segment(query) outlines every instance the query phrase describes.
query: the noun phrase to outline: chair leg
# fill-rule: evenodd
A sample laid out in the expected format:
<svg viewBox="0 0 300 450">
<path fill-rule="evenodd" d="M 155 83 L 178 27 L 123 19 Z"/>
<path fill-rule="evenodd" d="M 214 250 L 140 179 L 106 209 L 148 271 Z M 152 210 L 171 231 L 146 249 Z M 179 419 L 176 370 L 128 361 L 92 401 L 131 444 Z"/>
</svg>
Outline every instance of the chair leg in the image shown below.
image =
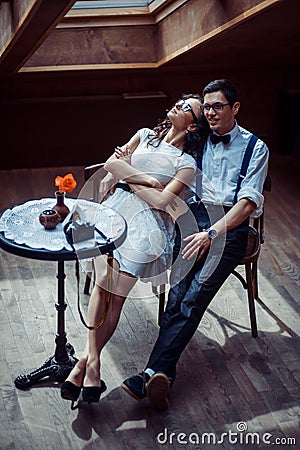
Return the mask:
<svg viewBox="0 0 300 450">
<path fill-rule="evenodd" d="M 92 272 L 87 272 L 84 286 L 84 294 L 89 295 L 90 285 L 91 284 Z"/>
<path fill-rule="evenodd" d="M 257 299 L 258 297 L 258 272 L 257 270 L 258 262 L 256 261 L 252 263 L 252 271 L 253 289 L 253 293 L 254 299 Z"/>
<path fill-rule="evenodd" d="M 157 296 L 158 298 L 158 290 L 157 286 L 153 286 L 152 284 L 152 290 L 153 294 Z"/>
<path fill-rule="evenodd" d="M 251 263 L 247 263 L 249 264 L 245 264 L 246 276 L 248 295 L 249 310 L 252 335 L 255 339 L 258 335 L 257 330 L 257 325 L 255 309 L 254 292 L 253 287 L 253 283 L 252 272 Z"/>
<path fill-rule="evenodd" d="M 161 285 L 159 288 L 159 292 L 158 296 L 159 300 L 158 319 L 158 325 L 160 326 L 165 307 L 165 285 Z"/>
</svg>

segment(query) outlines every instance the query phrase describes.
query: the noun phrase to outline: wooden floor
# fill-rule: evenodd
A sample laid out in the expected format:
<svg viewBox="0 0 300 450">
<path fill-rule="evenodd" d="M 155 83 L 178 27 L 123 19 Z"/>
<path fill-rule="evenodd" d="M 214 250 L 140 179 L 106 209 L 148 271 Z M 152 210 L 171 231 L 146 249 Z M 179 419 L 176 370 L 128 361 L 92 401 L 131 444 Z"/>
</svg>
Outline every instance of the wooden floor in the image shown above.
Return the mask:
<svg viewBox="0 0 300 450">
<path fill-rule="evenodd" d="M 79 409 L 72 411 L 68 402 L 61 400 L 59 384 L 45 382 L 26 391 L 17 390 L 14 386 L 15 377 L 38 367 L 49 356 L 53 354 L 56 325 L 56 263 L 29 260 L 0 251 L 1 390 L 0 401 L 0 449 L 74 450 L 79 449 L 135 450 L 154 449 L 253 449 L 270 448 L 267 442 L 281 442 L 280 448 L 300 448 L 299 424 L 300 323 L 299 268 L 299 170 L 289 157 L 272 156 L 270 170 L 273 182 L 272 192 L 266 194 L 266 241 L 260 258 L 259 273 L 260 300 L 257 304 L 259 338 L 253 339 L 250 334 L 246 294 L 238 280 L 232 276 L 216 296 L 191 342 L 179 362 L 177 379 L 171 391 L 169 411 L 162 413 L 152 410 L 146 400 L 138 402 L 129 397 L 120 387 L 121 380 L 143 368 L 158 332 L 157 319 L 157 299 L 151 294 L 149 286 L 140 284 L 135 288 L 125 305 L 118 329 L 103 354 L 102 375 L 108 386 L 99 403 L 94 405 L 80 404 Z M 30 199 L 54 195 L 53 179 L 57 175 L 63 175 L 70 169 L 82 186 L 82 168 L 65 168 L 1 171 L 1 210 L 10 206 Z M 68 306 L 66 313 L 67 336 L 79 355 L 83 350 L 86 334 L 77 314 L 74 268 L 73 262 L 66 264 L 66 291 Z M 86 312 L 88 296 L 81 297 Z"/>
</svg>

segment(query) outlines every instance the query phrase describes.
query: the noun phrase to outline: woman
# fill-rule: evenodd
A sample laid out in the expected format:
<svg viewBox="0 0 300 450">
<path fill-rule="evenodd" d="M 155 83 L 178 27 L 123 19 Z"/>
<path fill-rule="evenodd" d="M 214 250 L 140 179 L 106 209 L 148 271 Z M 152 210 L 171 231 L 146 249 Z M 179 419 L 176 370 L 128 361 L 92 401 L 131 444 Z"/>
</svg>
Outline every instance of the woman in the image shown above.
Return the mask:
<svg viewBox="0 0 300 450">
<path fill-rule="evenodd" d="M 124 242 L 114 253 L 112 265 L 113 271 L 110 289 L 110 301 L 105 321 L 101 327 L 89 331 L 84 356 L 78 361 L 61 388 L 61 397 L 73 401 L 77 401 L 82 387 L 82 400 L 88 402 L 98 402 L 101 394 L 106 388 L 105 383 L 100 378 L 100 353 L 115 331 L 125 299 L 138 279 L 158 285 L 166 281 L 166 271 L 171 263 L 174 240 L 174 221 L 166 211 L 175 199 L 181 196 L 195 173 L 196 165 L 194 157 L 203 145 L 206 137 L 206 127 L 202 125 L 201 106 L 201 98 L 196 94 L 189 94 L 182 97 L 167 114 L 167 117 L 154 130 L 144 129 L 138 131 L 125 146 L 116 148 L 115 153 L 109 158 L 104 167 L 108 173 L 101 182 L 100 193 L 104 204 L 118 211 L 127 221 L 127 236 Z M 103 316 L 106 300 L 108 266 L 106 257 L 100 256 L 94 259 L 95 275 L 95 283 L 89 303 L 88 312 L 88 324 L 97 324 Z M 114 194 L 106 195 L 115 185 Z"/>
</svg>

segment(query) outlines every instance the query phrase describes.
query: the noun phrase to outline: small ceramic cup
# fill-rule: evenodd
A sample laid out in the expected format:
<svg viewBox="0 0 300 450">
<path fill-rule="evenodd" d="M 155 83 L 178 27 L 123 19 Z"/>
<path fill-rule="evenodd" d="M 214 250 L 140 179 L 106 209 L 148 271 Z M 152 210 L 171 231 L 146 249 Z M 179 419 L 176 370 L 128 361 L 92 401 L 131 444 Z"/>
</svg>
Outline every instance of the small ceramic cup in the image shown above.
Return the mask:
<svg viewBox="0 0 300 450">
<path fill-rule="evenodd" d="M 45 229 L 54 229 L 56 226 L 61 220 L 61 218 L 59 214 L 56 210 L 52 209 L 49 209 L 45 210 L 40 214 L 39 219 L 40 223 L 44 226 Z"/>
</svg>

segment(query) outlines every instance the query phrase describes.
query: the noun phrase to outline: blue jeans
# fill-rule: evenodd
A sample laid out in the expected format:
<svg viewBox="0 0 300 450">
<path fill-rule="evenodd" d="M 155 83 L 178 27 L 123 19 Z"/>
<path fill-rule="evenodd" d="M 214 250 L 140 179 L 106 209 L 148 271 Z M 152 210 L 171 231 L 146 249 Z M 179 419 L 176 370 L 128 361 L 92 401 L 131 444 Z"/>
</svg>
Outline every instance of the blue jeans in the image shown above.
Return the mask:
<svg viewBox="0 0 300 450">
<path fill-rule="evenodd" d="M 156 372 L 162 372 L 174 381 L 176 373 L 176 365 L 183 351 L 195 332 L 207 308 L 219 289 L 244 256 L 247 244 L 249 219 L 245 220 L 241 225 L 212 241 L 209 253 L 199 261 L 189 262 L 181 259 L 182 238 L 190 234 L 207 228 L 225 213 L 217 207 L 211 207 L 208 211 L 202 203 L 192 205 L 190 209 L 195 217 L 197 229 L 191 225 L 190 213 L 180 217 L 177 222 L 177 230 L 174 251 L 173 265 L 170 282 L 171 286 L 169 293 L 167 305 L 165 310 L 157 339 L 146 367 L 150 368 Z"/>
</svg>

